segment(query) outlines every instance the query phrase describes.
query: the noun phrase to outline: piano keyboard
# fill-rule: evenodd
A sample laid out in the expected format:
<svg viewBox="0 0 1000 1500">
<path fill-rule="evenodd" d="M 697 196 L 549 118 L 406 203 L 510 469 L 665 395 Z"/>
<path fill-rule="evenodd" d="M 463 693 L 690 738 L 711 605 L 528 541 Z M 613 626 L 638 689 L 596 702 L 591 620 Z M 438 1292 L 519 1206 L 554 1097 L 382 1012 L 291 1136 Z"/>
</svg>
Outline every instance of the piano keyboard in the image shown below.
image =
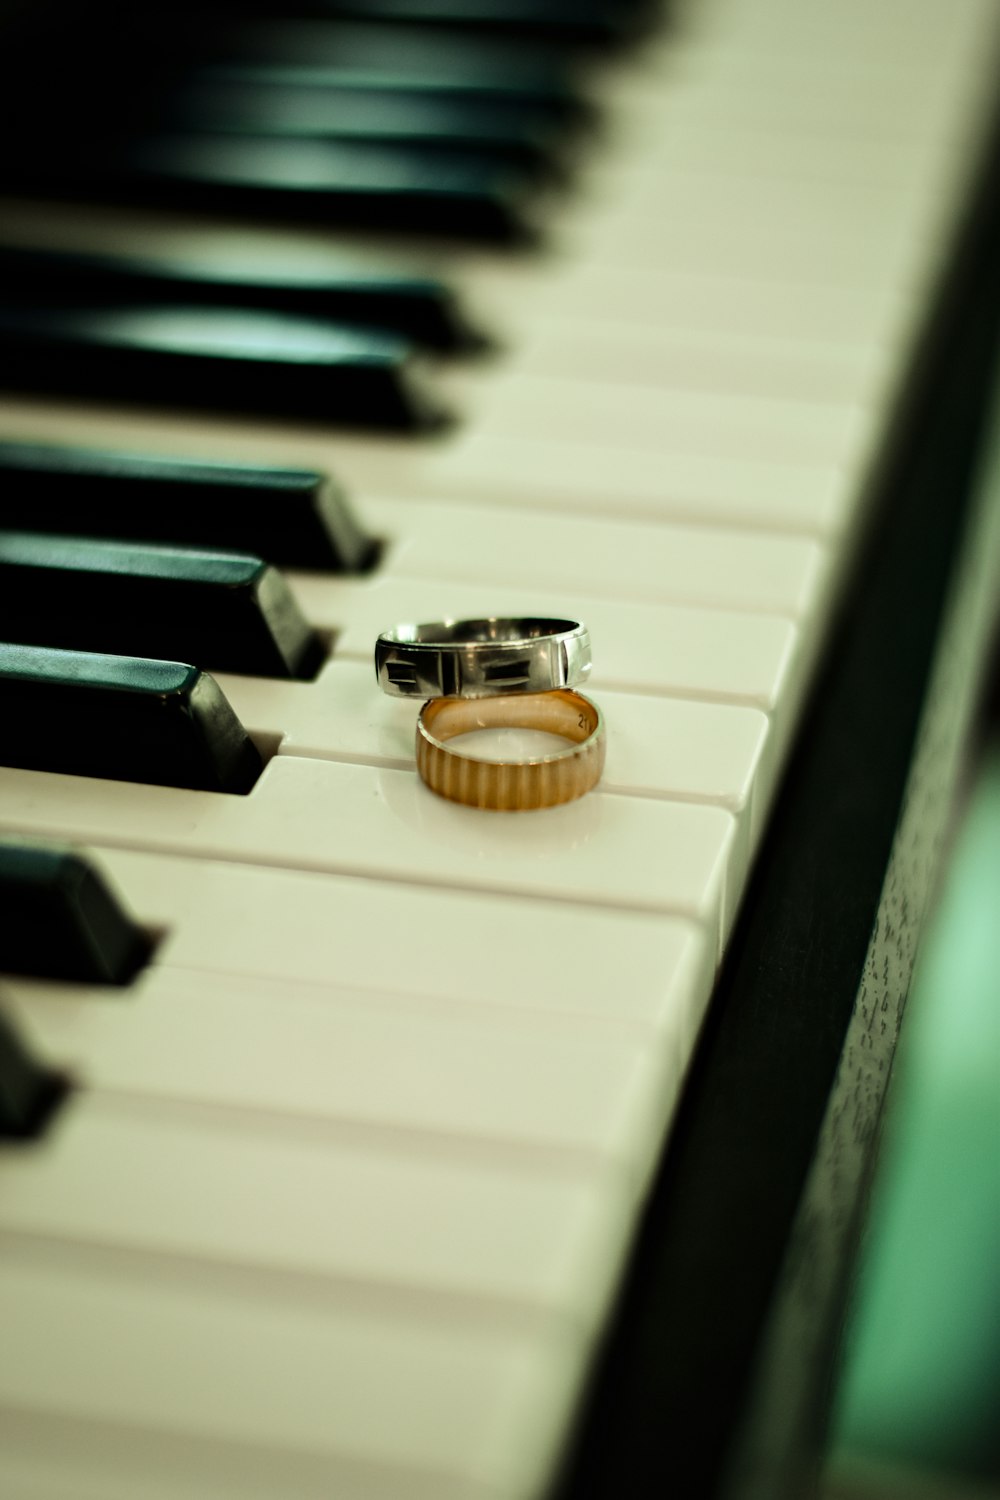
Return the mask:
<svg viewBox="0 0 1000 1500">
<path fill-rule="evenodd" d="M 547 248 L 513 253 L 402 240 L 379 250 L 456 284 L 500 351 L 427 370 L 428 382 L 460 415 L 451 431 L 379 438 L 312 424 L 11 393 L 0 408 L 0 437 L 231 464 L 306 467 L 338 475 L 381 556 L 363 576 L 282 570 L 302 614 L 330 650 L 313 681 L 213 673 L 267 763 L 246 797 L 11 767 L 0 770 L 0 829 L 81 846 L 158 941 L 151 961 L 127 988 L 3 976 L 2 1011 L 37 1055 L 79 1083 L 39 1139 L 0 1152 L 1 1492 L 36 1500 L 454 1500 L 538 1500 L 552 1492 L 811 683 L 864 528 L 917 346 L 975 178 L 993 82 L 995 16 L 987 0 L 809 10 L 785 0 L 693 0 L 641 50 L 594 73 L 613 128 L 582 163 L 580 192 L 554 218 Z M 488 815 L 442 802 L 413 770 L 414 705 L 379 694 L 370 663 L 375 634 L 398 621 L 503 614 L 583 618 L 594 642 L 593 692 L 609 724 L 603 784 L 578 802 L 534 814 Z M 109 209 L 79 213 L 19 200 L 7 214 L 6 239 L 103 251 L 173 251 L 322 269 L 330 231 L 252 229 Z"/>
</svg>

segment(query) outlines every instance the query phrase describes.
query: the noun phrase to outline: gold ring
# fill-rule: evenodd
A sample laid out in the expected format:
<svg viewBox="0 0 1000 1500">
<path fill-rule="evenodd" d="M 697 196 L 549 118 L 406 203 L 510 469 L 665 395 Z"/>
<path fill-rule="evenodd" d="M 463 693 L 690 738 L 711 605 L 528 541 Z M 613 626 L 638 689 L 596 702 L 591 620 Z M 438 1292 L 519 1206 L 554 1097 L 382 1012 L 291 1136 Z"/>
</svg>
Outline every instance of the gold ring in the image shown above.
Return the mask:
<svg viewBox="0 0 1000 1500">
<path fill-rule="evenodd" d="M 596 705 L 579 693 L 564 689 L 520 696 L 501 695 L 475 699 L 436 697 L 423 704 L 417 723 L 416 760 L 421 779 L 438 795 L 465 805 L 490 810 L 519 811 L 554 806 L 580 797 L 599 782 L 605 759 L 604 718 Z M 518 761 L 483 760 L 461 752 L 448 743 L 456 737 L 481 729 L 508 727 L 526 728 L 550 733 L 571 741 L 564 749 Z"/>
</svg>

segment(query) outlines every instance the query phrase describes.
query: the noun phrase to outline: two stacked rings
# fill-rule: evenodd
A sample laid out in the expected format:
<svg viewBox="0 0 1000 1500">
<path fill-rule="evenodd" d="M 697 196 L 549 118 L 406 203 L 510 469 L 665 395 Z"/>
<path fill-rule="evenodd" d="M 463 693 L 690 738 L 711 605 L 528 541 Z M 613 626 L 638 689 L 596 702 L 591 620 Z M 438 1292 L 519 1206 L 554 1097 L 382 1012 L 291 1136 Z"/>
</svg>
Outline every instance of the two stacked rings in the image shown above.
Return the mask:
<svg viewBox="0 0 1000 1500">
<path fill-rule="evenodd" d="M 382 690 L 393 696 L 426 698 L 417 721 L 416 764 L 424 783 L 441 796 L 473 807 L 495 810 L 524 810 L 554 806 L 582 796 L 600 780 L 605 756 L 604 720 L 598 707 L 573 688 L 589 676 L 591 661 L 589 633 L 583 625 L 570 620 L 538 618 L 494 618 L 399 626 L 378 636 L 375 653 L 376 675 Z M 512 727 L 540 730 L 570 741 L 564 749 L 519 760 L 481 759 L 455 749 L 449 742 L 474 730 Z"/>
</svg>

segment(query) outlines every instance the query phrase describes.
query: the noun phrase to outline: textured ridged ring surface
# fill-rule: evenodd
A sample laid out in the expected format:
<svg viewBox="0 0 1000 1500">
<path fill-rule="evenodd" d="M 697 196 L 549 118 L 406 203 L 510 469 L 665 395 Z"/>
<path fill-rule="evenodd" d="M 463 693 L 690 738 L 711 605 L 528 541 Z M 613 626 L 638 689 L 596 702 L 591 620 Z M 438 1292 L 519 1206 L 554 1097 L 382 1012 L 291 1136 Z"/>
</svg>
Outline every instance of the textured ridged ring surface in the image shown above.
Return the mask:
<svg viewBox="0 0 1000 1500">
<path fill-rule="evenodd" d="M 531 695 L 477 699 L 433 698 L 422 706 L 416 730 L 416 765 L 425 784 L 438 795 L 465 805 L 488 810 L 521 811 L 554 806 L 580 797 L 599 782 L 605 759 L 604 718 L 596 705 L 579 693 L 564 689 Z M 514 727 L 544 731 L 573 741 L 564 748 L 542 756 L 513 761 L 482 760 L 455 750 L 448 741 L 479 729 Z"/>
</svg>

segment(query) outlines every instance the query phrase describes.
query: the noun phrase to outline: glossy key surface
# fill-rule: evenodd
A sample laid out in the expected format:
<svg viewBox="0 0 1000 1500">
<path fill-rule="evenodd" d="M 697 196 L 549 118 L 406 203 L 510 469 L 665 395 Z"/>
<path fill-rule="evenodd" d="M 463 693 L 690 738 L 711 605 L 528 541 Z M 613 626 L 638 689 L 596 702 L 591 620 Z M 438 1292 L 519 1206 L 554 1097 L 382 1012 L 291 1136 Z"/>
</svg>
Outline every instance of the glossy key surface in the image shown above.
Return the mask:
<svg viewBox="0 0 1000 1500">
<path fill-rule="evenodd" d="M 332 319 L 382 330 L 422 345 L 445 350 L 478 348 L 485 340 L 466 316 L 457 296 L 440 280 L 370 264 L 333 249 L 305 260 L 257 261 L 237 236 L 232 243 L 199 255 L 197 240 L 166 256 L 156 246 L 153 254 L 102 254 L 19 246 L 0 246 L 0 275 L 10 294 L 30 302 L 63 305 L 124 305 L 136 300 L 259 309 Z"/>
<path fill-rule="evenodd" d="M 287 70 L 262 68 L 199 68 L 180 76 L 158 109 L 160 122 L 174 129 L 274 137 L 379 142 L 471 153 L 543 176 L 563 174 L 566 160 L 565 136 L 572 133 L 531 101 L 457 97 L 450 93 L 384 86 L 356 87 L 297 79 Z"/>
<path fill-rule="evenodd" d="M 300 568 L 352 572 L 366 569 L 376 546 L 360 525 L 337 481 L 314 470 L 213 463 L 107 449 L 0 441 L 0 527 L 242 550 Z"/>
<path fill-rule="evenodd" d="M 410 430 L 437 425 L 442 415 L 415 378 L 413 347 L 392 335 L 277 313 L 219 307 L 173 307 L 152 303 L 105 307 L 26 305 L 0 307 L 0 384 L 17 383 L 47 392 L 74 392 L 126 401 L 289 414 L 334 424 Z"/>
<path fill-rule="evenodd" d="M 213 679 L 190 664 L 59 650 L 0 643 L 0 713 L 4 727 L 1 757 L 4 765 L 84 776 L 238 793 L 249 792 L 262 767 L 259 753 Z"/>
<path fill-rule="evenodd" d="M 300 7 L 304 12 L 341 19 L 469 28 L 473 33 L 554 39 L 565 45 L 607 45 L 626 39 L 650 20 L 659 7 L 648 0 L 617 0 L 517 0 L 330 0 Z M 239 10 L 274 14 L 276 7 L 263 2 L 252 7 L 241 5 Z"/>
<path fill-rule="evenodd" d="M 519 34 L 553 36 L 565 43 L 608 43 L 625 37 L 656 9 L 655 3 L 611 3 L 607 0 L 516 0 L 332 0 L 328 13 L 372 19 L 418 21 L 425 24 L 453 24 Z"/>
<path fill-rule="evenodd" d="M 305 14 L 289 17 L 283 12 L 233 23 L 222 6 L 216 16 L 206 16 L 203 7 L 192 7 L 184 23 L 173 28 L 170 45 L 174 57 L 186 61 L 199 58 L 248 65 L 286 68 L 303 81 L 321 69 L 327 77 L 366 86 L 376 79 L 394 88 L 407 87 L 474 98 L 532 102 L 555 113 L 573 114 L 584 108 L 569 52 L 554 42 L 491 38 L 461 27 L 428 28 L 418 25 L 395 24 L 391 27 Z"/>
<path fill-rule="evenodd" d="M 311 678 L 324 656 L 321 643 L 299 610 L 281 575 L 257 556 L 228 552 L 215 552 L 0 529 L 0 639 L 84 651 L 188 661 L 208 668 L 270 676 Z"/>
<path fill-rule="evenodd" d="M 214 134 L 178 131 L 125 137 L 103 135 L 57 146 L 42 144 L 22 161 L 0 165 L 0 183 L 12 191 L 206 211 L 252 215 L 258 218 L 311 224 L 348 225 L 506 243 L 520 241 L 531 233 L 532 183 L 519 169 L 492 155 L 383 142 Z"/>
</svg>

